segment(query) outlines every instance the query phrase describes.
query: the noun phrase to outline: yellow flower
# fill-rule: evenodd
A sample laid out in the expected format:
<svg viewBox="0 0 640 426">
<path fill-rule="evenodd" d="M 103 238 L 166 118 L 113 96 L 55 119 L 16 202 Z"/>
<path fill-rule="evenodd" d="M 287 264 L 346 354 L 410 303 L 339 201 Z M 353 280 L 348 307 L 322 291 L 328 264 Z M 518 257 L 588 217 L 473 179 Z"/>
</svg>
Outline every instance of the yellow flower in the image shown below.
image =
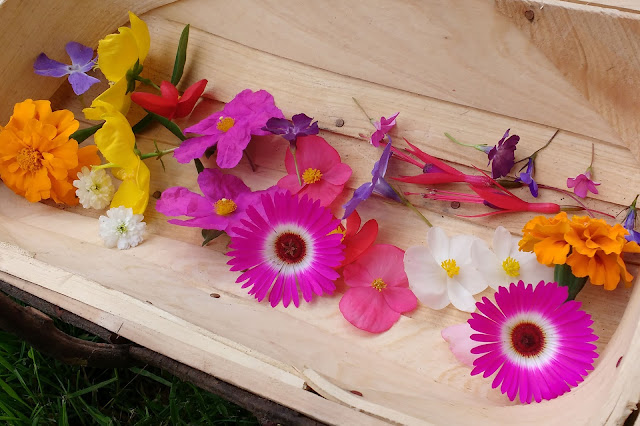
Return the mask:
<svg viewBox="0 0 640 426">
<path fill-rule="evenodd" d="M 15 105 L 13 114 L 9 122 L 0 132 L 0 177 L 10 189 L 32 202 L 50 198 L 59 203 L 74 205 L 78 203 L 74 188 L 71 183 L 77 176 L 77 170 L 81 167 L 100 163 L 95 148 L 87 147 L 78 149 L 78 143 L 69 137 L 80 125 L 69 110 L 52 111 L 49 101 L 29 99 Z"/>
<path fill-rule="evenodd" d="M 128 112 L 130 104 L 130 95 L 126 93 L 128 85 L 127 74 L 137 64 L 142 65 L 148 53 L 150 45 L 150 37 L 147 24 L 130 11 L 129 14 L 131 28 L 120 26 L 118 34 L 110 34 L 100 41 L 98 47 L 98 66 L 109 81 L 113 83 L 111 87 L 93 101 L 90 108 L 83 109 L 86 119 L 96 120 L 106 112 L 103 108 L 105 103 L 111 104 L 112 108 L 124 114 Z"/>
<path fill-rule="evenodd" d="M 132 208 L 134 214 L 143 214 L 148 203 L 149 197 L 150 173 L 148 168 L 134 151 L 135 137 L 126 118 L 119 111 L 112 111 L 100 116 L 105 122 L 101 129 L 96 132 L 94 139 L 100 151 L 109 163 L 116 165 L 112 170 L 113 175 L 123 181 L 111 202 L 111 208 L 121 206 Z"/>
</svg>

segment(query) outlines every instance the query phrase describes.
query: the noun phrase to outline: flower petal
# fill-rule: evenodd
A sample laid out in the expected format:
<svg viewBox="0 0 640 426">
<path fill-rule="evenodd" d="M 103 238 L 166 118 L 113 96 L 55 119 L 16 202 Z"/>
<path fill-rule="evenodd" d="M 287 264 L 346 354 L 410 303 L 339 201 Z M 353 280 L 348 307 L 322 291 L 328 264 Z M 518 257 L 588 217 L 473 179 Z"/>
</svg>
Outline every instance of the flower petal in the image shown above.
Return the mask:
<svg viewBox="0 0 640 426">
<path fill-rule="evenodd" d="M 388 306 L 383 296 L 376 290 L 372 288 L 358 287 L 348 289 L 341 299 L 339 305 L 340 310 L 347 321 L 358 328 L 373 333 L 379 333 L 388 330 L 400 318 L 401 314 L 393 310 Z"/>
</svg>

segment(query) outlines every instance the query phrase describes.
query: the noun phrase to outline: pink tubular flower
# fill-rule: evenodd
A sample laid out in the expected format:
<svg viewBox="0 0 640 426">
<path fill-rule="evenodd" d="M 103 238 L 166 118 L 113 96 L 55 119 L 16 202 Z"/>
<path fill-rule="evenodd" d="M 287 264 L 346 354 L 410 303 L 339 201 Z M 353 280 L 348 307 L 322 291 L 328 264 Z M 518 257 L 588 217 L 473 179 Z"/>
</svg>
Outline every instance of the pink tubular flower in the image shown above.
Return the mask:
<svg viewBox="0 0 640 426">
<path fill-rule="evenodd" d="M 306 195 L 301 198 L 287 193 L 265 194 L 246 210 L 247 217 L 241 220 L 241 225 L 232 229 L 234 233 L 229 246 L 232 250 L 226 254 L 233 258 L 228 261 L 232 271 L 245 271 L 237 278 L 236 283 L 244 283 L 241 288 L 252 287 L 249 293 L 261 302 L 269 293 L 269 301 L 274 308 L 282 301 L 285 308 L 292 302 L 298 308 L 299 302 L 299 288 L 305 301 L 310 302 L 314 295 L 332 294 L 335 289 L 334 281 L 340 276 L 335 270 L 344 258 L 340 234 L 331 233 L 339 224 L 328 209 L 320 206 L 320 202 L 311 200 Z"/>
<path fill-rule="evenodd" d="M 287 150 L 285 161 L 286 168 L 288 175 L 278 181 L 278 186 L 288 190 L 294 194 L 307 195 L 311 198 L 320 201 L 323 207 L 329 206 L 342 191 L 346 182 L 352 174 L 352 170 L 347 164 L 341 163 L 341 158 L 337 151 L 322 138 L 317 136 L 306 136 L 298 139 L 296 153 L 297 159 L 301 174 L 302 187 L 299 183 L 295 166 L 294 158 L 290 150 Z"/>
<path fill-rule="evenodd" d="M 479 356 L 473 363 L 475 367 L 470 375 L 482 374 L 486 378 L 497 372 L 492 384 L 493 389 L 497 387 L 513 401 L 517 394 L 522 403 L 553 399 L 578 385 L 593 367 L 593 360 L 598 357 L 595 344 L 589 343 L 598 339 L 590 327 L 593 322 L 590 315 L 580 310 L 581 302 L 566 301 L 568 293 L 567 287 L 560 287 L 555 283 L 546 283 L 542 280 L 535 288 L 530 284 L 526 285 L 520 280 L 517 285 L 511 282 L 509 289 L 501 287 L 495 295 L 495 304 L 485 297 L 475 305 L 481 313 L 473 313 L 468 323 L 477 333 L 470 338 L 480 344 L 470 351 Z"/>
<path fill-rule="evenodd" d="M 271 117 L 283 118 L 282 111 L 275 106 L 273 95 L 263 90 L 255 92 L 247 89 L 238 94 L 222 110 L 211 115 L 195 125 L 185 129 L 185 133 L 198 134 L 202 136 L 187 139 L 174 152 L 174 156 L 179 163 L 186 163 L 193 159 L 201 157 L 208 148 L 217 144 L 217 165 L 222 168 L 233 168 L 239 163 L 252 135 L 266 135 L 271 133 L 261 129 Z"/>
<path fill-rule="evenodd" d="M 377 130 L 372 134 L 370 138 L 370 142 L 373 146 L 378 147 L 380 143 L 385 137 L 388 132 L 396 125 L 396 118 L 399 114 L 399 112 L 389 118 L 381 117 L 380 121 L 371 121 Z"/>
<path fill-rule="evenodd" d="M 580 174 L 574 178 L 567 178 L 567 188 L 574 188 L 574 193 L 578 196 L 585 199 L 589 191 L 594 194 L 598 194 L 598 189 L 595 187 L 601 184 L 597 183 L 591 180 L 591 173 L 588 169 L 584 174 Z"/>
<path fill-rule="evenodd" d="M 156 204 L 156 210 L 167 216 L 189 216 L 193 218 L 188 220 L 172 219 L 168 223 L 184 226 L 220 230 L 233 235 L 232 227 L 241 225 L 240 221 L 245 215 L 245 211 L 249 205 L 253 204 L 259 199 L 261 191 L 253 193 L 237 176 L 223 174 L 219 169 L 206 169 L 198 175 L 198 183 L 204 196 L 194 193 L 183 187 L 172 187 L 165 190 Z"/>
<path fill-rule="evenodd" d="M 353 263 L 345 267 L 343 275 L 346 284 L 350 287 L 343 296 L 339 304 L 340 311 L 349 322 L 358 328 L 373 333 L 379 333 L 390 329 L 398 320 L 402 313 L 415 309 L 417 305 L 417 298 L 408 287 L 408 282 L 403 263 L 404 251 L 392 245 L 373 245 Z"/>
</svg>

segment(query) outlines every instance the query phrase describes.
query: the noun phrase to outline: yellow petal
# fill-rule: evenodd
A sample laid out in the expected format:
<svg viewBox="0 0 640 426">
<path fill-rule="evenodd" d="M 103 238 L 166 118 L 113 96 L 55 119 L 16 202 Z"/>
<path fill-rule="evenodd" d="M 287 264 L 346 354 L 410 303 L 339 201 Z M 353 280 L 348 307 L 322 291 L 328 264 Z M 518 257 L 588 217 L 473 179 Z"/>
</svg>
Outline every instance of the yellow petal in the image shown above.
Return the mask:
<svg viewBox="0 0 640 426">
<path fill-rule="evenodd" d="M 98 66 L 108 80 L 114 82 L 124 78 L 128 70 L 131 69 L 139 58 L 138 47 L 133 31 L 129 28 L 125 27 L 119 27 L 119 34 L 111 34 L 99 41 L 98 50 Z"/>
<path fill-rule="evenodd" d="M 138 56 L 141 64 L 143 63 L 148 53 L 150 46 L 150 36 L 148 28 L 146 23 L 131 12 L 129 12 L 129 16 L 131 25 L 131 29 L 135 38 L 138 50 Z"/>
<path fill-rule="evenodd" d="M 123 115 L 118 112 L 113 111 L 110 113 L 104 114 L 101 118 L 105 120 L 103 127 L 97 131 L 94 137 L 95 143 L 108 162 L 116 164 L 124 169 L 133 171 L 140 160 L 138 156 L 132 151 L 135 143 L 135 137 L 127 120 Z"/>
<path fill-rule="evenodd" d="M 126 94 L 127 86 L 127 82 L 125 78 L 118 81 L 93 100 L 91 107 L 82 109 L 86 119 L 91 120 L 101 120 L 101 116 L 114 111 L 118 111 L 124 115 L 128 113 L 131 103 L 130 94 Z"/>
<path fill-rule="evenodd" d="M 134 214 L 144 214 L 149 200 L 149 193 L 150 173 L 148 167 L 141 161 L 139 161 L 135 177 L 131 179 L 124 180 L 115 194 L 111 204 L 111 208 L 121 206 L 132 208 Z"/>
</svg>

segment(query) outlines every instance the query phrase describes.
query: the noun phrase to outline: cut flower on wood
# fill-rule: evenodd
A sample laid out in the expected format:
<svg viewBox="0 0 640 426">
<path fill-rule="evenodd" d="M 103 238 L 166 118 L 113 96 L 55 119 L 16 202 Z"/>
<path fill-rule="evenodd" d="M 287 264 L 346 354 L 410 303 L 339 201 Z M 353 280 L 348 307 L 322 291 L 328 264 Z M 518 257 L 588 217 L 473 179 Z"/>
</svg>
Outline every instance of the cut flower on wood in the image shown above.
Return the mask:
<svg viewBox="0 0 640 426">
<path fill-rule="evenodd" d="M 139 214 L 134 214 L 131 208 L 120 206 L 107 211 L 106 216 L 100 216 L 99 220 L 100 228 L 100 234 L 107 248 L 112 248 L 116 247 L 120 250 L 128 249 L 136 246 L 143 241 L 143 237 L 146 227 L 143 216 Z"/>
</svg>

